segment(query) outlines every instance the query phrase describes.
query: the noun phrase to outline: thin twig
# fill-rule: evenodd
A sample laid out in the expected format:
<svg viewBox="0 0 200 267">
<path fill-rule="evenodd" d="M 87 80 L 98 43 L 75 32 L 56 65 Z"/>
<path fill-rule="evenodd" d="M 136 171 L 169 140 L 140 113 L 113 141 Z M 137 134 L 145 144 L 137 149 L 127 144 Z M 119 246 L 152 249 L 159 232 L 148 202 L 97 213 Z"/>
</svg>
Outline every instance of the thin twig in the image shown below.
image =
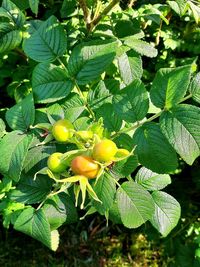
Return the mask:
<svg viewBox="0 0 200 267">
<path fill-rule="evenodd" d="M 141 126 L 145 123 L 150 122 L 157 118 L 162 114 L 164 110 L 161 110 L 161 111 L 152 116 L 148 119 L 140 123 L 138 122 L 137 124 L 125 129 L 123 129 L 116 133 L 111 136 L 113 138 L 117 137 L 118 136 L 123 133 L 127 133 L 131 131 L 136 129 Z"/>
<path fill-rule="evenodd" d="M 105 17 L 112 9 L 114 6 L 120 2 L 120 0 L 112 0 L 108 6 L 106 7 L 105 8 L 96 18 L 93 18 L 95 19 L 91 21 L 89 25 L 89 30 L 92 31 L 95 26 L 99 23 L 101 19 Z"/>
<path fill-rule="evenodd" d="M 88 9 L 87 5 L 86 0 L 79 0 L 79 4 L 83 11 L 84 19 L 87 27 L 89 30 L 91 20 L 90 15 L 89 9 Z"/>
<path fill-rule="evenodd" d="M 191 98 L 192 98 L 192 94 L 190 94 L 188 95 L 182 99 L 180 103 L 181 103 Z"/>
<path fill-rule="evenodd" d="M 58 57 L 57 59 L 60 64 L 64 70 L 68 73 L 68 69 L 67 68 L 60 58 Z"/>
<path fill-rule="evenodd" d="M 95 115 L 94 113 L 88 104 L 88 103 L 81 90 L 75 79 L 71 78 L 71 80 L 74 84 L 79 95 L 83 102 L 85 107 L 89 113 L 92 117 L 95 122 Z M 68 74 L 68 70 L 67 68 L 60 58 L 57 58 L 58 62 L 59 62 L 63 69 L 65 69 L 65 70 Z"/>
<path fill-rule="evenodd" d="M 165 107 L 164 109 L 157 113 L 152 116 L 146 120 L 141 122 L 141 123 L 138 122 L 137 124 L 125 129 L 123 129 L 117 132 L 111 136 L 112 139 L 118 136 L 123 133 L 127 133 L 131 131 L 136 129 L 141 126 L 145 123 L 150 122 L 157 118 L 161 116 L 161 114 L 165 111 Z M 188 95 L 182 99 L 179 103 L 180 103 L 184 102 L 192 97 L 192 94 L 190 94 Z"/>
<path fill-rule="evenodd" d="M 137 0 L 130 0 L 129 4 L 128 5 L 129 8 L 133 8 L 132 7 L 136 1 Z"/>
<path fill-rule="evenodd" d="M 155 46 L 158 46 L 160 42 L 161 30 L 162 30 L 163 20 L 161 20 L 158 32 L 157 33 L 155 42 Z"/>
<path fill-rule="evenodd" d="M 82 99 L 87 110 L 92 117 L 95 122 L 96 117 L 95 119 L 95 114 L 94 113 L 88 104 L 88 103 L 83 94 L 80 88 L 75 80 L 74 81 L 75 85 L 78 93 L 81 98 Z"/>
<path fill-rule="evenodd" d="M 26 61 L 28 60 L 28 59 L 26 55 L 20 48 L 17 47 L 13 50 L 18 54 Z"/>
</svg>

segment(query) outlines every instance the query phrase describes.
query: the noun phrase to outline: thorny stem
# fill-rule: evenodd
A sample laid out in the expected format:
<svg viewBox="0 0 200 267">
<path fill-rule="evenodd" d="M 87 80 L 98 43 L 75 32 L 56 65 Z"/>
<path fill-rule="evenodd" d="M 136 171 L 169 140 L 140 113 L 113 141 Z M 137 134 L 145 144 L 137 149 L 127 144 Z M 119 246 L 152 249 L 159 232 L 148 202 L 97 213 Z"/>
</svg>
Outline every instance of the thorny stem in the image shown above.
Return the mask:
<svg viewBox="0 0 200 267">
<path fill-rule="evenodd" d="M 112 0 L 104 10 L 93 20 L 89 23 L 89 31 L 92 31 L 95 26 L 99 23 L 101 19 L 107 15 L 112 9 L 114 6 L 120 2 L 120 0 Z"/>
<path fill-rule="evenodd" d="M 97 0 L 97 4 L 96 7 L 92 20 L 96 19 L 98 17 L 101 10 L 102 5 L 101 1 Z"/>
<path fill-rule="evenodd" d="M 27 57 L 26 54 L 19 48 L 17 47 L 13 50 L 20 55 L 25 61 L 27 61 Z"/>
<path fill-rule="evenodd" d="M 161 111 L 152 116 L 148 119 L 147 120 L 140 123 L 138 122 L 137 124 L 125 129 L 123 129 L 116 133 L 111 136 L 112 139 L 123 133 L 126 133 L 136 129 L 140 126 L 142 126 L 144 123 L 153 121 L 153 120 L 157 118 L 162 114 L 164 110 L 161 110 Z"/>
<path fill-rule="evenodd" d="M 128 128 L 124 129 L 121 130 L 117 132 L 111 136 L 112 139 L 118 136 L 123 133 L 127 133 L 131 131 L 136 129 L 144 124 L 144 123 L 153 121 L 155 119 L 159 117 L 160 117 L 160 115 L 166 110 L 164 107 L 164 109 L 157 113 L 152 116 L 146 120 L 140 123 L 139 122 L 136 124 Z M 182 99 L 179 103 L 181 103 L 191 98 L 192 96 L 192 94 L 190 94 L 188 95 Z"/>
<path fill-rule="evenodd" d="M 91 21 L 89 9 L 88 10 L 87 4 L 85 0 L 79 0 L 79 4 L 83 11 L 84 17 L 85 22 L 88 29 L 89 30 L 90 21 Z"/>
</svg>

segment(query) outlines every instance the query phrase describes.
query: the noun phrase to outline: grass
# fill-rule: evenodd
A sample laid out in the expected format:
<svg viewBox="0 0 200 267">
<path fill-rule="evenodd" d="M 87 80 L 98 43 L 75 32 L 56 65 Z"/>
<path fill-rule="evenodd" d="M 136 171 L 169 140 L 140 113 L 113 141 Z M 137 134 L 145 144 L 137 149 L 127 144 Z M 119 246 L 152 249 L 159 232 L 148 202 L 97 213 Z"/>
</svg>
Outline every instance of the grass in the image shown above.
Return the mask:
<svg viewBox="0 0 200 267">
<path fill-rule="evenodd" d="M 158 267 L 162 266 L 162 256 L 158 248 L 152 246 L 153 243 L 147 240 L 143 234 L 128 230 L 121 229 L 117 226 L 107 227 L 101 222 L 102 218 L 96 216 L 90 223 L 88 228 L 88 222 L 62 227 L 61 232 L 61 242 L 57 251 L 53 252 L 35 240 L 23 234 L 10 229 L 10 230 L 1 229 L 0 266 L 9 267 L 17 266 L 24 267 L 44 267 L 49 266 L 54 267 L 112 267 L 126 267 L 130 266 L 139 267 Z"/>
<path fill-rule="evenodd" d="M 176 228 L 168 237 L 164 239 L 147 223 L 142 227 L 134 230 L 127 229 L 120 225 L 110 225 L 106 228 L 106 223 L 102 217 L 97 216 L 95 217 L 88 217 L 87 220 L 81 221 L 76 224 L 63 226 L 60 230 L 60 246 L 56 252 L 51 251 L 39 242 L 23 234 L 12 229 L 7 230 L 3 229 L 0 230 L 0 266 L 5 267 L 74 267 L 167 267 L 200 267 L 200 262 L 196 261 L 194 257 L 194 251 L 196 247 L 194 241 L 195 233 L 188 235 L 188 231 L 193 223 L 190 219 L 182 220 Z M 197 218 L 198 226 L 200 228 L 200 223 Z"/>
</svg>

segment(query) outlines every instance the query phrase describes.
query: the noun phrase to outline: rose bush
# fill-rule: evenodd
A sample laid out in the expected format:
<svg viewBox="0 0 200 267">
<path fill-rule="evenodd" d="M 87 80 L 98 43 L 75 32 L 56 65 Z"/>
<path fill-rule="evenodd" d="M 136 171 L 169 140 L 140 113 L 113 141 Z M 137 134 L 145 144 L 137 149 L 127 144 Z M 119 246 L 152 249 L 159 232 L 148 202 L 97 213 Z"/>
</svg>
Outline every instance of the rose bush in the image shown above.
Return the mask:
<svg viewBox="0 0 200 267">
<path fill-rule="evenodd" d="M 178 223 L 181 211 L 178 201 L 163 190 L 171 181 L 170 175 L 176 173 L 182 160 L 191 166 L 200 154 L 200 110 L 198 106 L 200 102 L 200 90 L 197 58 L 190 58 L 172 67 L 168 65 L 158 69 L 155 77 L 151 77 L 143 68 L 148 60 L 153 61 L 155 57 L 165 58 L 164 52 L 158 50 L 163 24 L 168 25 L 173 12 L 199 20 L 198 9 L 191 1 L 175 3 L 170 0 L 169 4 L 145 5 L 139 8 L 122 10 L 118 1 L 63 1 L 56 4 L 56 10 L 49 12 L 50 5 L 41 1 L 20 1 L 3 0 L 0 10 L 0 52 L 5 60 L 13 52 L 23 58 L 18 65 L 26 71 L 21 72 L 20 78 L 9 85 L 16 104 L 2 112 L 0 123 L 0 171 L 2 175 L 0 186 L 1 204 L 0 208 L 4 226 L 14 225 L 15 229 L 29 235 L 38 240 L 53 250 L 57 249 L 59 242 L 58 229 L 62 224 L 76 222 L 79 216 L 79 208 L 85 209 L 85 215 L 97 212 L 116 223 L 120 223 L 129 228 L 137 228 L 148 221 L 165 237 Z M 156 40 L 146 37 L 146 29 L 147 25 L 160 26 L 159 31 L 155 32 Z"/>
</svg>

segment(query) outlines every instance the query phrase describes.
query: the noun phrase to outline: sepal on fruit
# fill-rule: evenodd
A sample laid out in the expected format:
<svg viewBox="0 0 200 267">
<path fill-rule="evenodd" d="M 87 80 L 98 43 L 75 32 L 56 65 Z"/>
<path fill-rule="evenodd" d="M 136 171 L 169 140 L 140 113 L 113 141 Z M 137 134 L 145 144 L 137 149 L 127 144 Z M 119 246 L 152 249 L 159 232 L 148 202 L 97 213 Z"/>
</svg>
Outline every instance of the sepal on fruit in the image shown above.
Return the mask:
<svg viewBox="0 0 200 267">
<path fill-rule="evenodd" d="M 129 157 L 134 154 L 135 146 L 132 150 L 132 151 L 129 152 L 127 149 L 123 149 L 123 147 L 121 150 L 121 148 L 117 150 L 117 152 L 113 158 L 113 161 L 116 162 L 121 161 L 128 158 Z"/>
<path fill-rule="evenodd" d="M 103 138 L 104 128 L 103 119 L 101 118 L 98 120 L 99 121 L 94 123 L 90 126 L 89 126 L 87 130 L 93 132 L 93 134 L 95 134 L 99 136 L 99 138 Z"/>
<path fill-rule="evenodd" d="M 48 174 L 47 171 L 49 170 L 48 167 L 45 167 L 35 173 L 33 180 L 36 180 L 37 179 L 37 175 L 40 174 L 44 175 Z"/>
<path fill-rule="evenodd" d="M 87 212 L 86 212 L 84 216 L 80 217 L 80 221 L 81 220 L 85 219 L 86 216 L 93 214 L 98 211 L 94 208 L 96 207 L 91 206 Z"/>
<path fill-rule="evenodd" d="M 79 194 L 81 190 L 82 196 L 82 202 L 80 208 L 83 210 L 86 197 L 86 191 L 88 191 L 89 195 L 95 200 L 101 203 L 102 203 L 97 196 L 89 182 L 87 177 L 80 175 L 75 175 L 77 176 L 73 176 L 59 180 L 53 178 L 55 181 L 63 183 L 75 183 L 79 182 L 79 188 L 75 184 L 75 191 L 76 205 L 78 204 L 78 200 Z M 79 189 L 80 188 L 80 190 Z"/>
<path fill-rule="evenodd" d="M 54 138 L 52 134 L 50 132 L 44 139 L 43 141 L 35 145 L 36 147 L 39 146 L 47 144 L 53 140 Z"/>
<path fill-rule="evenodd" d="M 93 132 L 91 131 L 78 131 L 76 132 L 75 133 L 75 134 L 77 137 L 78 138 L 84 141 L 85 141 L 89 140 L 93 138 Z"/>
<path fill-rule="evenodd" d="M 80 149 L 76 150 L 72 150 L 67 152 L 63 154 L 62 159 L 63 160 L 64 160 L 67 166 L 70 166 L 72 160 L 76 157 L 83 154 L 84 152 L 84 154 L 89 156 L 90 155 L 90 151 L 86 149 Z"/>
<path fill-rule="evenodd" d="M 35 128 L 44 130 L 49 131 L 51 131 L 52 127 L 52 124 L 48 123 L 39 123 L 35 125 L 30 127 L 31 129 L 35 129 Z"/>
</svg>

